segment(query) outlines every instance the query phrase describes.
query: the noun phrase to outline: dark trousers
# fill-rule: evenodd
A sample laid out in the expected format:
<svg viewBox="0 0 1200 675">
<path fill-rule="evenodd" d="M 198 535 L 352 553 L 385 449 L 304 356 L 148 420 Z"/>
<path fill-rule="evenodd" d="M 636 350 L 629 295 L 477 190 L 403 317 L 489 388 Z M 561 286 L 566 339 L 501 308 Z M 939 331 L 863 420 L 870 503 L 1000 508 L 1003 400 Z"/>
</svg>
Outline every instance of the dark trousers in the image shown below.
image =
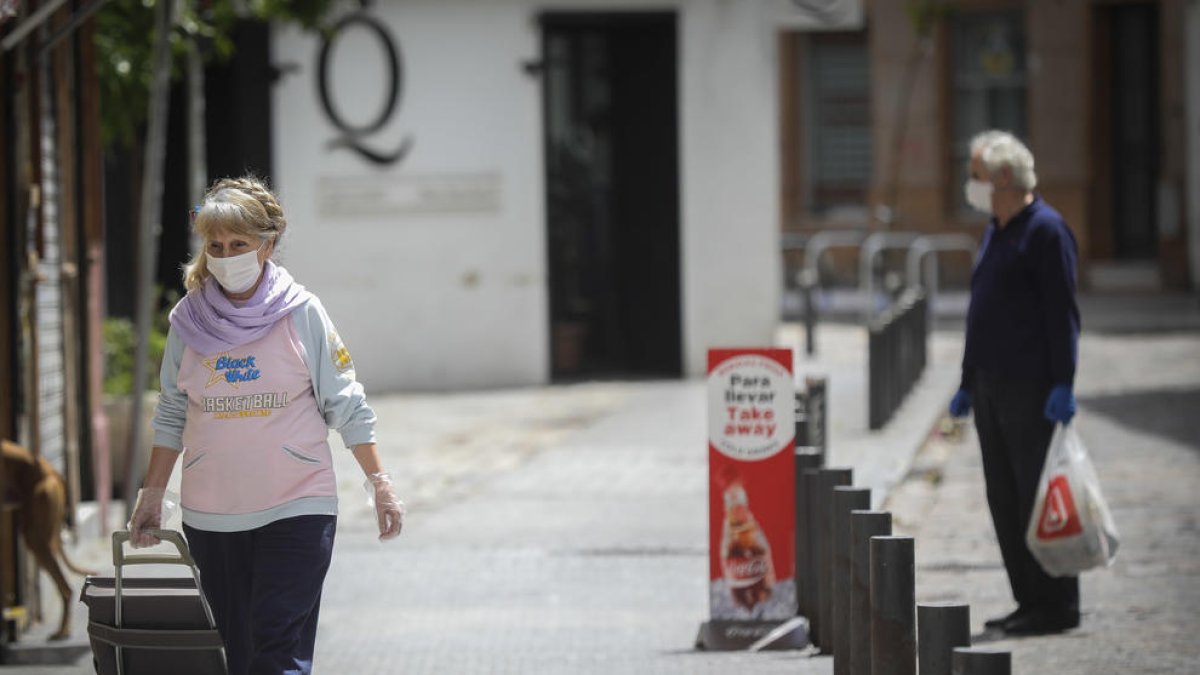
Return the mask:
<svg viewBox="0 0 1200 675">
<path fill-rule="evenodd" d="M 1048 382 L 1008 378 L 977 370 L 973 375 L 971 389 L 975 423 L 980 441 L 988 501 L 999 545 L 1014 597 L 1020 607 L 1079 611 L 1078 577 L 1053 577 L 1047 574 L 1027 548 L 1025 534 L 1034 506 L 1040 476 L 1054 428 L 1043 416 L 1044 405 L 1052 385 Z"/>
<path fill-rule="evenodd" d="M 336 516 L 300 516 L 277 521 L 253 530 L 234 532 L 211 532 L 184 526 L 184 531 L 200 572 L 203 591 L 212 608 L 219 632 L 225 644 L 229 675 L 306 675 L 311 673 L 322 585 L 330 563 L 336 526 Z"/>
</svg>

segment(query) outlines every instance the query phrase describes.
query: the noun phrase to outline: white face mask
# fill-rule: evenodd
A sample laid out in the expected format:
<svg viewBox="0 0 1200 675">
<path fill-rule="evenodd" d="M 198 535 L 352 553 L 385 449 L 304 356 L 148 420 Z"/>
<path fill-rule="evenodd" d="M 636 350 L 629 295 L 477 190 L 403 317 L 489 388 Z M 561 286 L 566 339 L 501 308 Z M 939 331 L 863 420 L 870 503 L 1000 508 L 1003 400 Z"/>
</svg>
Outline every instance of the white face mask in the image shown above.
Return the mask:
<svg viewBox="0 0 1200 675">
<path fill-rule="evenodd" d="M 261 272 L 262 266 L 258 259 L 258 253 L 265 244 L 265 240 L 257 250 L 225 258 L 208 257 L 207 264 L 208 269 L 221 286 L 227 291 L 233 293 L 241 293 L 251 288 L 257 281 Z"/>
<path fill-rule="evenodd" d="M 965 186 L 965 197 L 968 204 L 973 208 L 979 211 L 990 214 L 992 213 L 992 202 L 993 184 L 989 182 L 973 179 L 969 179 Z"/>
</svg>

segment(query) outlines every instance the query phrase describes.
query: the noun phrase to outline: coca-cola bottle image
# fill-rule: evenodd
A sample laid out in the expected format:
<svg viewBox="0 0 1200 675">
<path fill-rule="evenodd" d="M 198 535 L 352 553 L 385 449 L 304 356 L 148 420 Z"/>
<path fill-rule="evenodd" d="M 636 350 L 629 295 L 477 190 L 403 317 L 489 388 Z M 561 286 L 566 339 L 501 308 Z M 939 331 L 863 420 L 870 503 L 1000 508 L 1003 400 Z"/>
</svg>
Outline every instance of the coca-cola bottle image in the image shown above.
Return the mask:
<svg viewBox="0 0 1200 675">
<path fill-rule="evenodd" d="M 726 472 L 725 477 L 724 496 L 725 518 L 722 539 L 721 558 L 726 584 L 737 604 L 752 612 L 756 606 L 770 599 L 776 582 L 769 544 L 764 533 L 749 508 L 747 493 L 737 472 Z"/>
</svg>

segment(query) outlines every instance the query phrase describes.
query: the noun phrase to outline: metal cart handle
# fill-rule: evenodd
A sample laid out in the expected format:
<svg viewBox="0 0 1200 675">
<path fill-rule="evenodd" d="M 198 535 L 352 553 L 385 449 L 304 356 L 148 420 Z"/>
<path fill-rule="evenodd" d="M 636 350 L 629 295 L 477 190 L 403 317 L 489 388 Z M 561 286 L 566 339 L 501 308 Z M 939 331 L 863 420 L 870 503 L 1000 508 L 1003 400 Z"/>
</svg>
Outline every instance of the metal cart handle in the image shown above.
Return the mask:
<svg viewBox="0 0 1200 675">
<path fill-rule="evenodd" d="M 113 531 L 114 594 L 115 628 L 121 630 L 123 621 L 123 567 L 138 564 L 176 564 L 188 566 L 194 578 L 198 596 L 202 608 L 212 630 L 216 630 L 214 615 L 201 587 L 199 571 L 187 545 L 181 533 L 177 531 L 150 527 L 146 532 L 162 541 L 170 543 L 176 548 L 178 556 L 153 554 L 127 555 L 124 550 L 124 545 L 131 538 L 128 530 Z M 121 645 L 115 645 L 118 675 L 124 675 L 124 671 Z"/>
<path fill-rule="evenodd" d="M 126 530 L 116 531 L 112 534 L 113 556 L 113 563 L 119 576 L 121 566 L 139 564 L 177 564 L 184 565 L 194 568 L 196 564 L 182 536 L 178 531 L 165 529 L 151 528 L 145 532 L 175 546 L 178 556 L 155 554 L 130 555 L 125 553 L 124 546 L 130 539 L 130 532 Z"/>
<path fill-rule="evenodd" d="M 149 534 L 174 545 L 178 553 L 178 556 L 162 555 L 127 555 L 124 550 L 124 544 L 129 541 L 130 533 L 124 530 L 112 532 L 113 550 L 115 598 L 115 627 L 122 628 L 123 567 L 136 564 L 176 564 L 188 566 L 194 579 L 200 601 L 206 617 L 211 627 L 216 628 L 214 617 L 201 586 L 199 571 L 181 534 L 173 530 L 153 528 L 145 531 Z"/>
</svg>

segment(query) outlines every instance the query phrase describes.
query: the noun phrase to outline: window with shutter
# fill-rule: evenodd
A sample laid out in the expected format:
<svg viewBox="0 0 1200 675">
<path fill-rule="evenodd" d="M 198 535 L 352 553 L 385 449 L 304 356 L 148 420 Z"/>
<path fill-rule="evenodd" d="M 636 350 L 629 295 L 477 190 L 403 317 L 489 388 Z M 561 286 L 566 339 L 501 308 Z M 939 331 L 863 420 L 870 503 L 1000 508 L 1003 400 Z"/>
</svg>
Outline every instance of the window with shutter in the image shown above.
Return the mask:
<svg viewBox="0 0 1200 675">
<path fill-rule="evenodd" d="M 1027 118 L 1026 95 L 1027 86 L 1026 49 L 1023 11 L 998 11 L 959 13 L 954 16 L 951 26 L 952 53 L 953 139 L 953 164 L 950 175 L 954 177 L 954 207 L 959 215 L 979 218 L 966 203 L 962 188 L 967 178 L 967 164 L 970 158 L 970 141 L 973 136 L 989 129 L 1004 129 L 1023 139 L 1027 139 Z"/>
<path fill-rule="evenodd" d="M 807 38 L 803 57 L 807 67 L 805 88 L 801 93 L 801 105 L 806 122 L 805 128 L 806 202 L 814 215 L 832 215 L 836 212 L 859 211 L 865 215 L 872 170 L 872 147 L 869 64 L 866 32 L 812 33 Z"/>
</svg>

